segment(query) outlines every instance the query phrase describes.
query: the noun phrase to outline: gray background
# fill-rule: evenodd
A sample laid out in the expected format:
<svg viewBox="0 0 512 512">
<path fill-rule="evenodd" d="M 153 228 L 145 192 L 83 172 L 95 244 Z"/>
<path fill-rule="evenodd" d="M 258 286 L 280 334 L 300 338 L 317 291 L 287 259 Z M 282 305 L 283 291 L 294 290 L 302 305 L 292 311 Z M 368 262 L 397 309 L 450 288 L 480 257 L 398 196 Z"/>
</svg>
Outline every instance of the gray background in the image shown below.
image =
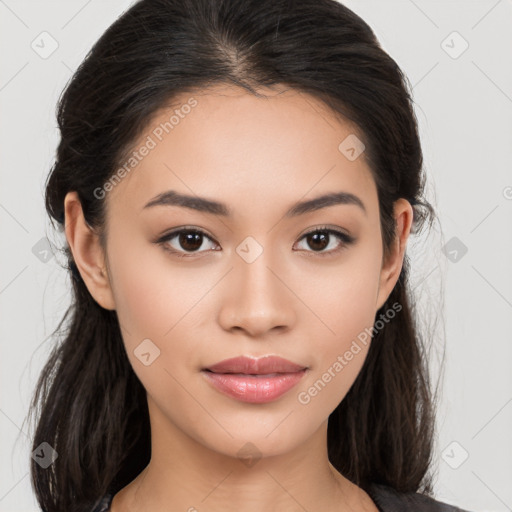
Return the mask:
<svg viewBox="0 0 512 512">
<path fill-rule="evenodd" d="M 413 264 L 412 282 L 418 301 L 418 311 L 422 324 L 432 329 L 430 358 L 435 378 L 446 346 L 443 383 L 438 412 L 438 441 L 435 454 L 437 473 L 436 498 L 475 511 L 512 511 L 512 345 L 511 341 L 512 314 L 512 1 L 354 0 L 344 2 L 371 25 L 385 50 L 397 61 L 412 83 L 429 181 L 428 198 L 436 208 L 442 225 L 411 240 L 408 252 Z M 69 300 L 69 281 L 59 266 L 62 256 L 48 252 L 48 241 L 59 247 L 65 238 L 51 230 L 43 206 L 44 181 L 51 166 L 58 140 L 54 110 L 59 94 L 94 42 L 132 2 L 119 0 L 59 1 L 30 1 L 0 0 L 0 44 L 3 50 L 0 71 L 0 148 L 1 156 L 0 209 L 1 249 L 0 254 L 0 365 L 0 512 L 38 511 L 29 481 L 30 429 L 24 421 L 31 393 L 50 348 L 49 336 L 64 313 Z"/>
</svg>

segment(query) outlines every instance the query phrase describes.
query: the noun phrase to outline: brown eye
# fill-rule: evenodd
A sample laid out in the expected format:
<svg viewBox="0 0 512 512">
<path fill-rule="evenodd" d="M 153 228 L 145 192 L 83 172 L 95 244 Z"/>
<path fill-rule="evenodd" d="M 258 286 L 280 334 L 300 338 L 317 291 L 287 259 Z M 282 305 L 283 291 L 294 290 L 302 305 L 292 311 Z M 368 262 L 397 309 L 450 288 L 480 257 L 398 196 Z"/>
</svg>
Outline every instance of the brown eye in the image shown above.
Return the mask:
<svg viewBox="0 0 512 512">
<path fill-rule="evenodd" d="M 162 245 L 164 249 L 172 253 L 182 256 L 192 255 L 191 253 L 199 253 L 206 252 L 208 251 L 199 250 L 204 244 L 205 240 L 209 240 L 213 242 L 211 238 L 202 231 L 197 229 L 184 229 L 176 230 L 160 238 L 157 243 Z"/>
<path fill-rule="evenodd" d="M 162 245 L 165 250 L 179 257 L 185 257 L 208 252 L 208 248 L 201 250 L 207 240 L 213 243 L 213 247 L 209 250 L 219 250 L 211 237 L 201 230 L 196 228 L 181 228 L 165 235 L 155 242 Z M 343 232 L 332 228 L 322 227 L 309 232 L 302 237 L 299 242 L 305 241 L 307 246 L 304 251 L 322 256 L 326 256 L 334 254 L 344 249 L 355 241 L 353 237 Z"/>
<path fill-rule="evenodd" d="M 181 247 L 188 251 L 197 251 L 201 247 L 202 243 L 202 239 L 203 235 L 197 232 L 182 232 L 178 234 L 178 242 Z"/>
<path fill-rule="evenodd" d="M 306 252 L 318 253 L 320 256 L 333 254 L 342 250 L 355 241 L 353 237 L 343 232 L 334 229 L 324 228 L 319 228 L 306 234 L 300 239 L 306 241 L 307 246 L 313 250 L 307 251 Z M 331 250 L 324 250 L 330 246 L 331 246 Z M 336 244 L 335 239 L 338 239 L 338 244 Z"/>
<path fill-rule="evenodd" d="M 308 245 L 316 251 L 320 251 L 324 249 L 328 246 L 330 235 L 324 231 L 325 232 L 317 232 L 307 235 Z"/>
</svg>

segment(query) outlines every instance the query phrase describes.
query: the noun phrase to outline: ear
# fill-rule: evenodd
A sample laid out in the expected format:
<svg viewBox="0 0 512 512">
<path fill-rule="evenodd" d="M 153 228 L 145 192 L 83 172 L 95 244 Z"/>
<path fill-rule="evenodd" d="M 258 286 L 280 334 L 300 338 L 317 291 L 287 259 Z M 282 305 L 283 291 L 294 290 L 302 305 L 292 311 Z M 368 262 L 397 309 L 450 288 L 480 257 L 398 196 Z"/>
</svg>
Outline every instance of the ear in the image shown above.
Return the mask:
<svg viewBox="0 0 512 512">
<path fill-rule="evenodd" d="M 85 221 L 80 200 L 76 191 L 68 192 L 64 200 L 65 220 L 65 234 L 76 265 L 87 288 L 97 303 L 105 309 L 115 310 L 115 304 L 110 282 L 107 273 L 106 259 L 97 234 Z"/>
<path fill-rule="evenodd" d="M 403 197 L 394 202 L 394 216 L 396 224 L 395 238 L 391 246 L 388 257 L 383 262 L 380 277 L 376 305 L 377 303 L 377 310 L 383 306 L 391 293 L 399 277 L 403 264 L 406 246 L 413 220 L 413 209 L 410 203 Z"/>
</svg>

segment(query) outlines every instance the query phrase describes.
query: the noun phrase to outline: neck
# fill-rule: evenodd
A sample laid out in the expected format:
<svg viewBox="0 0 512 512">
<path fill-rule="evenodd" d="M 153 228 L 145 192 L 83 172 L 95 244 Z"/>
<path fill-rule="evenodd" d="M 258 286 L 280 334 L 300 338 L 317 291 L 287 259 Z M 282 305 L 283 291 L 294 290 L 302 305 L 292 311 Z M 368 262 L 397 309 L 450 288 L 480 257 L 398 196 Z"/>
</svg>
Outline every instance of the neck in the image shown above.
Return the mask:
<svg viewBox="0 0 512 512">
<path fill-rule="evenodd" d="M 366 493 L 340 474 L 327 459 L 327 421 L 303 444 L 291 452 L 268 456 L 260 452 L 254 444 L 230 439 L 231 444 L 240 447 L 231 455 L 219 452 L 188 436 L 160 412 L 148 398 L 148 405 L 150 409 L 152 454 L 150 462 L 134 481 L 115 495 L 110 512 L 136 512 L 146 510 L 157 512 L 180 510 L 191 512 L 216 510 L 244 512 L 278 511 L 301 512 L 305 510 L 368 511 L 373 512 L 377 510 Z"/>
</svg>

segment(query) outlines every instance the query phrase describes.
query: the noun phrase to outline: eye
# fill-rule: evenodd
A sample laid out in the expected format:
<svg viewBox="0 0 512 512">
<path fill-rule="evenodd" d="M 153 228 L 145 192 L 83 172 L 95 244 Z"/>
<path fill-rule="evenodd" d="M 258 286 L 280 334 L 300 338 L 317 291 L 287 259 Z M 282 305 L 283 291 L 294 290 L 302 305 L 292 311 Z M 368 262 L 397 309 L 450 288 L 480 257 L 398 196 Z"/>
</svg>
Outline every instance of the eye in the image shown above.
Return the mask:
<svg viewBox="0 0 512 512">
<path fill-rule="evenodd" d="M 204 247 L 205 240 L 214 241 L 205 232 L 197 228 L 188 228 L 184 227 L 173 231 L 163 236 L 155 242 L 163 247 L 167 251 L 179 257 L 190 257 L 197 253 L 205 252 Z M 355 241 L 354 237 L 336 229 L 330 228 L 326 226 L 322 226 L 303 235 L 299 241 L 306 240 L 309 246 L 314 249 L 311 251 L 305 251 L 316 253 L 321 256 L 325 256 L 337 253 L 342 250 Z M 338 239 L 338 245 L 332 243 L 333 236 Z M 324 249 L 331 247 L 330 251 Z"/>
<path fill-rule="evenodd" d="M 308 252 L 319 253 L 320 256 L 325 256 L 334 254 L 344 249 L 355 241 L 354 237 L 336 229 L 326 227 L 320 227 L 303 235 L 299 241 L 306 240 L 309 246 L 313 248 L 313 251 L 306 251 Z M 332 243 L 333 236 L 339 240 L 338 244 Z M 323 250 L 329 247 L 331 247 L 331 250 Z"/>
<path fill-rule="evenodd" d="M 213 240 L 204 232 L 197 228 L 182 228 L 178 230 L 175 230 L 165 235 L 155 242 L 161 244 L 164 249 L 180 257 L 194 256 L 191 254 L 187 254 L 187 251 L 192 253 L 203 252 L 205 251 L 200 251 L 204 244 L 204 239 Z M 175 246 L 170 243 L 176 239 Z"/>
</svg>

